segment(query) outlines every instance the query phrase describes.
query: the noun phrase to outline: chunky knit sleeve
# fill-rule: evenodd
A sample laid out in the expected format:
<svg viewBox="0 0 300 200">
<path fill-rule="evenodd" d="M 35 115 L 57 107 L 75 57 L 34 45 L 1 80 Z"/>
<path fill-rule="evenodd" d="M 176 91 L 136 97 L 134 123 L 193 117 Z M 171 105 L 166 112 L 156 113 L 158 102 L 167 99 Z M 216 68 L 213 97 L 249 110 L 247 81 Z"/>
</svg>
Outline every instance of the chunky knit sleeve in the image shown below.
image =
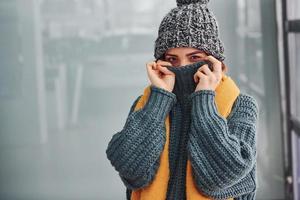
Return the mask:
<svg viewBox="0 0 300 200">
<path fill-rule="evenodd" d="M 204 193 L 210 197 L 219 198 L 219 194 L 236 187 L 238 183 L 243 183 L 248 189 L 233 190 L 226 193 L 230 195 L 234 191 L 236 196 L 245 194 L 245 190 L 254 191 L 255 184 L 252 182 L 249 186 L 249 180 L 252 180 L 247 177 L 251 175 L 250 170 L 253 174 L 253 169 L 256 163 L 256 129 L 258 117 L 258 105 L 255 99 L 251 95 L 240 94 L 235 101 L 230 115 L 226 118 L 222 117 L 218 112 L 215 102 L 215 91 L 211 90 L 202 90 L 192 93 L 190 97 L 192 102 L 191 119 L 191 128 L 188 146 L 189 157 L 191 161 L 193 172 L 193 176 L 199 189 Z M 222 196 L 225 198 L 230 196 Z"/>
<path fill-rule="evenodd" d="M 155 86 L 151 86 L 151 93 L 147 102 L 144 107 L 135 111 L 133 110 L 138 99 L 136 99 L 130 110 L 125 124 L 122 130 L 114 134 L 108 145 L 106 152 L 107 156 L 111 163 L 118 172 L 125 186 L 130 189 L 136 189 L 141 188 L 149 184 L 153 179 L 158 168 L 160 155 L 163 149 L 166 139 L 165 130 L 165 119 L 172 107 L 176 101 L 176 94 Z"/>
</svg>

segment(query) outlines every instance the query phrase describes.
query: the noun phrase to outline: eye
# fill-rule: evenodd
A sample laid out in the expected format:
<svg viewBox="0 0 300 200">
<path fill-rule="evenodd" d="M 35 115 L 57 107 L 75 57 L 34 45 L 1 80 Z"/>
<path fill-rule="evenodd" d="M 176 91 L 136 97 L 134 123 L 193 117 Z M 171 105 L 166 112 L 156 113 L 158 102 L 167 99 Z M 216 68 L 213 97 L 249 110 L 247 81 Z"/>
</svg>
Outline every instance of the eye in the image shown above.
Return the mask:
<svg viewBox="0 0 300 200">
<path fill-rule="evenodd" d="M 201 57 L 196 55 L 192 55 L 191 58 L 193 60 L 197 60 L 201 59 Z"/>
<path fill-rule="evenodd" d="M 174 57 L 167 57 L 165 60 L 169 62 L 175 62 L 176 60 L 176 58 Z"/>
</svg>

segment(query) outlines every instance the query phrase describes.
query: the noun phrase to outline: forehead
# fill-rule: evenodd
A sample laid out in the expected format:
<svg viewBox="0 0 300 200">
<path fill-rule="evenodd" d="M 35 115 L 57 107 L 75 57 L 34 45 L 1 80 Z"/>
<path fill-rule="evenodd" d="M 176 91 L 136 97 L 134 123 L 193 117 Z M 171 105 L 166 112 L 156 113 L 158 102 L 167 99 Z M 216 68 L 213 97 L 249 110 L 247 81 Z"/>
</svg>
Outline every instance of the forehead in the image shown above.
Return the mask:
<svg viewBox="0 0 300 200">
<path fill-rule="evenodd" d="M 187 47 L 179 47 L 175 48 L 171 48 L 166 51 L 166 54 L 176 54 L 174 55 L 183 54 L 187 54 L 195 52 L 196 53 L 200 53 L 201 55 L 201 53 L 205 54 L 205 52 L 201 50 L 195 48 Z"/>
</svg>

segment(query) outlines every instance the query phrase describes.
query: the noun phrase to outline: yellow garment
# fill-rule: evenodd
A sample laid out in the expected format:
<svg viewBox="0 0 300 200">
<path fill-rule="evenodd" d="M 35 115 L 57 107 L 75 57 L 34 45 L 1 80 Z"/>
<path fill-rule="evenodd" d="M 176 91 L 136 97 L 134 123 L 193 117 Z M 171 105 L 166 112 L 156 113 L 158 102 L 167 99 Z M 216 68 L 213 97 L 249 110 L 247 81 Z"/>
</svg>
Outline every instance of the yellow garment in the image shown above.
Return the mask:
<svg viewBox="0 0 300 200">
<path fill-rule="evenodd" d="M 147 186 L 143 188 L 136 190 L 132 191 L 131 196 L 131 200 L 165 200 L 166 198 L 169 176 L 169 160 L 168 155 L 169 143 L 170 125 L 169 116 L 168 114 L 165 120 L 166 134 L 166 140 L 164 148 L 160 158 L 160 164 L 157 172 L 155 176 L 153 181 Z M 215 101 L 218 111 L 223 117 L 227 117 L 231 111 L 233 103 L 240 93 L 239 89 L 232 79 L 228 75 L 223 74 L 222 79 L 219 84 L 215 91 L 216 92 Z M 192 173 L 192 167 L 190 162 L 188 159 L 187 164 L 186 187 L 186 194 L 187 200 L 208 200 L 212 198 L 205 196 L 198 190 L 196 185 L 193 180 Z M 144 89 L 144 93 L 135 106 L 135 111 L 141 108 L 147 103 L 151 90 L 150 85 Z M 228 199 L 233 200 L 233 198 Z"/>
</svg>

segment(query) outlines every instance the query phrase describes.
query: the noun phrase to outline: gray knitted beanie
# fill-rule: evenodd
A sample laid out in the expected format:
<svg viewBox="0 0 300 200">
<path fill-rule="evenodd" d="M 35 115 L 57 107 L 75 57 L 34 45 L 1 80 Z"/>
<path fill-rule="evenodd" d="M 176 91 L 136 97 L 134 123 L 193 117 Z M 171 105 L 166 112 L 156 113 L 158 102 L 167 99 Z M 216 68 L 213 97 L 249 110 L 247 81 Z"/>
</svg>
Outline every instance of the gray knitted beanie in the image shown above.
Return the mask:
<svg viewBox="0 0 300 200">
<path fill-rule="evenodd" d="M 163 19 L 160 25 L 158 32 L 158 36 L 155 42 L 155 48 L 154 57 L 157 59 L 161 59 L 166 51 L 170 48 L 183 47 L 191 47 L 196 48 L 202 50 L 208 54 L 213 56 L 222 61 L 225 60 L 223 43 L 219 38 L 219 33 L 217 21 L 213 13 L 207 8 L 207 4 L 210 0 L 177 0 L 177 7 L 172 9 Z"/>
</svg>

